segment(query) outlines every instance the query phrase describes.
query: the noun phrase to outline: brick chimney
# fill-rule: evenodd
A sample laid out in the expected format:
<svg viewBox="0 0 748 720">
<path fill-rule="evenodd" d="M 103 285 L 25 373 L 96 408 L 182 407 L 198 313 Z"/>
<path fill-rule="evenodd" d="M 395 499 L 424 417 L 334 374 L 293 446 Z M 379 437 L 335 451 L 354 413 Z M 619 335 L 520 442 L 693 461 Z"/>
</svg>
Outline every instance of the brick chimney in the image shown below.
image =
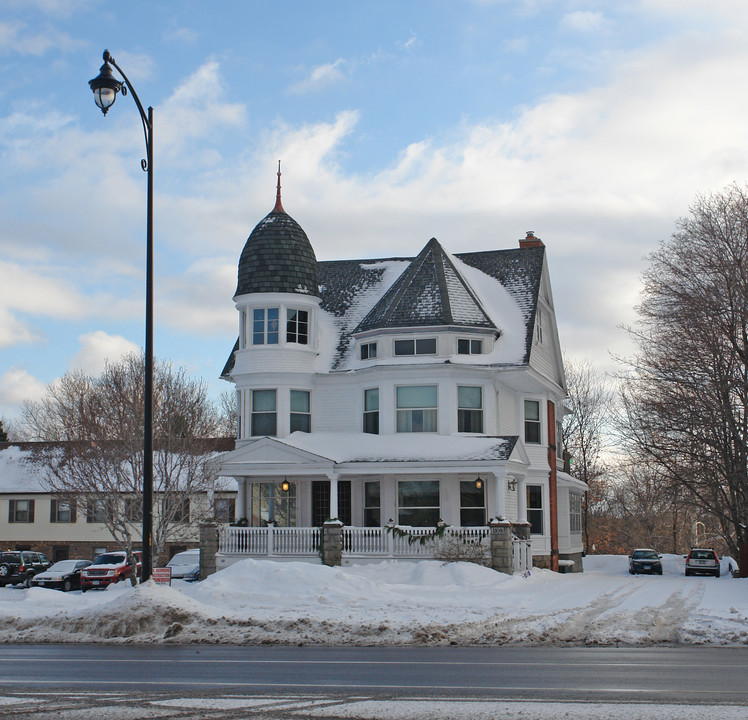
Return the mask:
<svg viewBox="0 0 748 720">
<path fill-rule="evenodd" d="M 544 247 L 544 244 L 541 239 L 535 236 L 534 231 L 531 230 L 526 232 L 526 237 L 519 240 L 519 247 L 523 249 L 535 247 Z"/>
</svg>

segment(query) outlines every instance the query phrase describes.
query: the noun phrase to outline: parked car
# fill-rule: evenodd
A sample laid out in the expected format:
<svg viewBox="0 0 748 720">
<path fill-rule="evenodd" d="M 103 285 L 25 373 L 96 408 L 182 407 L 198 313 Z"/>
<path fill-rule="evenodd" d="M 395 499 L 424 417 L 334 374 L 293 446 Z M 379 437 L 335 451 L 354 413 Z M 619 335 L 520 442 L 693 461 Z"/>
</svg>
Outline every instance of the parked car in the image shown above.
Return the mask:
<svg viewBox="0 0 748 720">
<path fill-rule="evenodd" d="M 83 568 L 91 565 L 91 560 L 75 559 L 59 561 L 44 571 L 39 573 L 31 579 L 31 586 L 38 587 L 56 589 L 66 592 L 76 589 L 80 589 L 80 574 Z"/>
<path fill-rule="evenodd" d="M 629 573 L 634 574 L 648 573 L 662 575 L 662 566 L 661 557 L 655 550 L 647 548 L 640 548 L 632 551 L 629 557 Z"/>
<path fill-rule="evenodd" d="M 714 550 L 709 548 L 692 548 L 686 557 L 685 570 L 685 575 L 688 576 L 696 574 L 709 574 L 720 578 L 720 563 L 719 558 Z"/>
<path fill-rule="evenodd" d="M 199 579 L 200 552 L 199 549 L 192 549 L 175 554 L 167 564 L 171 569 L 171 575 L 172 579 L 182 579 L 188 581 L 195 581 Z"/>
<path fill-rule="evenodd" d="M 41 553 L 30 551 L 2 551 L 0 555 L 0 587 L 10 584 L 23 583 L 26 587 L 30 586 L 31 580 L 36 574 L 45 570 L 51 565 L 50 561 Z"/>
<path fill-rule="evenodd" d="M 81 591 L 85 592 L 92 588 L 104 588 L 111 584 L 127 579 L 131 576 L 132 570 L 130 565 L 127 561 L 127 553 L 123 551 L 111 551 L 98 556 L 92 564 L 82 569 L 80 576 L 80 583 Z M 133 553 L 136 560 L 136 575 L 140 576 L 142 565 L 142 554 L 139 550 Z"/>
</svg>

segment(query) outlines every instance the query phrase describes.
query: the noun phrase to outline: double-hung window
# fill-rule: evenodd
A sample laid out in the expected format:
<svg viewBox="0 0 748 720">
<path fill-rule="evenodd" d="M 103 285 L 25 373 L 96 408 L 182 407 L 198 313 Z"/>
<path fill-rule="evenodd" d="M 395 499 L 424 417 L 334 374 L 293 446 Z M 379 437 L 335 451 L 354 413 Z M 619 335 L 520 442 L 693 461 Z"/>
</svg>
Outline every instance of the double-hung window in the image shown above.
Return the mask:
<svg viewBox="0 0 748 720">
<path fill-rule="evenodd" d="M 379 434 L 379 388 L 372 388 L 364 391 L 363 432 L 371 434 Z"/>
<path fill-rule="evenodd" d="M 252 436 L 273 436 L 277 434 L 277 391 L 274 389 L 267 389 L 263 390 L 253 390 L 251 393 L 251 427 L 250 431 Z"/>
<path fill-rule="evenodd" d="M 298 431 L 307 432 L 311 432 L 310 391 L 290 390 L 290 432 Z"/>
<path fill-rule="evenodd" d="M 542 535 L 544 531 L 543 515 L 543 489 L 541 485 L 527 485 L 527 519 L 531 526 L 531 534 Z"/>
<path fill-rule="evenodd" d="M 481 484 L 480 488 L 476 487 L 476 481 L 460 481 L 460 525 L 463 527 L 477 527 L 486 525 L 485 494 L 485 484 Z"/>
<path fill-rule="evenodd" d="M 432 384 L 427 386 L 402 386 L 396 388 L 397 422 L 397 432 L 437 432 L 437 386 Z"/>
<path fill-rule="evenodd" d="M 289 343 L 294 343 L 306 345 L 308 341 L 309 326 L 308 311 L 304 310 L 291 309 L 287 309 L 286 328 L 286 341 Z"/>
<path fill-rule="evenodd" d="M 420 527 L 435 527 L 440 519 L 440 504 L 439 481 L 433 480 L 429 481 L 398 481 L 398 524 Z"/>
<path fill-rule="evenodd" d="M 369 481 L 364 483 L 364 527 L 381 527 L 381 490 L 379 481 Z"/>
<path fill-rule="evenodd" d="M 271 344 L 278 344 L 279 340 L 279 308 L 254 308 L 253 314 L 252 341 L 254 345 Z"/>
<path fill-rule="evenodd" d="M 458 432 L 471 433 L 483 433 L 482 387 L 464 386 L 458 386 Z"/>
<path fill-rule="evenodd" d="M 34 507 L 35 501 L 32 499 L 9 499 L 9 508 L 8 523 L 34 523 Z"/>
<path fill-rule="evenodd" d="M 540 403 L 538 400 L 524 400 L 524 407 L 525 443 L 540 444 L 541 440 Z"/>
<path fill-rule="evenodd" d="M 76 512 L 75 501 L 65 500 L 51 499 L 50 504 L 50 523 L 76 523 Z"/>
<path fill-rule="evenodd" d="M 569 493 L 569 500 L 570 522 L 570 532 L 574 534 L 581 534 L 582 530 L 582 495 L 575 493 Z"/>
</svg>

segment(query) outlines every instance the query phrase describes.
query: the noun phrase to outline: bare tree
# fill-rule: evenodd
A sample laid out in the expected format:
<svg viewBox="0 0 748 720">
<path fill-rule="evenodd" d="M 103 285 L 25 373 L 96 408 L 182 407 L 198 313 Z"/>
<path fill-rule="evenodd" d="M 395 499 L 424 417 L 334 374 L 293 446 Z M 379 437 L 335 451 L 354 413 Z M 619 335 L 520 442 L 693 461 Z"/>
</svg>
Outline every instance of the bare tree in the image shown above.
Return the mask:
<svg viewBox="0 0 748 720">
<path fill-rule="evenodd" d="M 564 449 L 571 455 L 571 474 L 588 484 L 582 507 L 582 526 L 585 551 L 589 552 L 594 541 L 590 538 L 590 514 L 601 510 L 604 504 L 607 466 L 604 457 L 606 441 L 606 427 L 610 424 L 612 409 L 612 393 L 608 379 L 594 368 L 588 361 L 572 362 L 564 360 L 568 395 L 566 403 L 570 411 L 564 415 L 562 428 Z"/>
<path fill-rule="evenodd" d="M 0 442 L 7 442 L 8 440 L 8 435 L 4 427 L 7 421 L 3 420 L 5 419 L 0 419 Z"/>
<path fill-rule="evenodd" d="M 57 497 L 72 503 L 85 501 L 87 513 L 106 525 L 118 543 L 131 553 L 142 523 L 144 356 L 128 355 L 119 362 L 108 364 L 101 376 L 93 377 L 81 372 L 68 373 L 50 386 L 41 401 L 25 403 L 22 409 L 22 419 L 26 436 L 33 440 L 54 441 L 41 444 L 32 459 L 44 469 L 48 487 Z M 186 520 L 197 521 L 201 512 L 210 510 L 190 501 L 211 489 L 213 478 L 206 465 L 212 450 L 206 439 L 214 436 L 218 425 L 215 409 L 208 399 L 205 383 L 187 378 L 183 369 L 176 370 L 167 362 L 156 362 L 154 366 L 154 500 L 153 551 L 156 559 L 164 552 L 167 543 L 183 534 Z"/>
<path fill-rule="evenodd" d="M 218 401 L 218 432 L 221 437 L 237 437 L 238 433 L 239 414 L 238 409 L 237 393 L 233 390 L 226 390 L 220 394 Z"/>
<path fill-rule="evenodd" d="M 718 524 L 730 551 L 737 556 L 742 547 L 740 574 L 748 575 L 748 192 L 734 184 L 718 194 L 697 198 L 688 217 L 678 221 L 676 232 L 649 257 L 649 266 L 643 277 L 643 299 L 638 309 L 638 323 L 632 334 L 638 345 L 638 353 L 630 362 L 630 374 L 623 386 L 625 439 L 632 454 L 659 468 L 671 482 L 685 488 L 692 503 Z"/>
</svg>

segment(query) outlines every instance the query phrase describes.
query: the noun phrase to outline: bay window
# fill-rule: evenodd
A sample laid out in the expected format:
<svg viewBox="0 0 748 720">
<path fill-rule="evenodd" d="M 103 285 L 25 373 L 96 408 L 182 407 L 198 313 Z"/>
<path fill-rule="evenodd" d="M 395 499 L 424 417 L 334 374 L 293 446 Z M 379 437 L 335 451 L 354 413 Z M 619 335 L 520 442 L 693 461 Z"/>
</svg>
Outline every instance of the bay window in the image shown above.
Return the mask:
<svg viewBox="0 0 748 720">
<path fill-rule="evenodd" d="M 402 386 L 396 388 L 397 424 L 397 432 L 437 432 L 437 385 L 427 386 Z"/>
</svg>

